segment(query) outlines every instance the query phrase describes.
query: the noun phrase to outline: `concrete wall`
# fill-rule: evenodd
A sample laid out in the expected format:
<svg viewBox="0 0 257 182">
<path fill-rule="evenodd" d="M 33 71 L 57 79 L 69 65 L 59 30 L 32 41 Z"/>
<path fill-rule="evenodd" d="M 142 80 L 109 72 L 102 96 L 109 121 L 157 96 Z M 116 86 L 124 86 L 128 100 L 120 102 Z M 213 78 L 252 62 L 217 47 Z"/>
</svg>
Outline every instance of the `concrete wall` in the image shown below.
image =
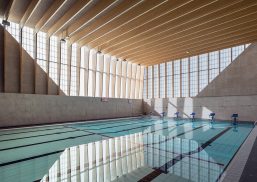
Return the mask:
<svg viewBox="0 0 257 182">
<path fill-rule="evenodd" d="M 47 87 L 48 77 L 46 73 L 40 66 L 36 64 L 36 68 L 35 66 L 36 71 L 35 80 L 36 78 L 35 89 L 35 93 L 38 94 L 47 94 L 48 90 Z"/>
<path fill-rule="evenodd" d="M 148 113 L 151 111 L 158 115 L 158 113 L 165 112 L 167 113 L 169 117 L 174 117 L 174 113 L 178 111 L 181 117 L 186 118 L 190 118 L 190 114 L 193 112 L 196 112 L 196 117 L 201 118 L 208 119 L 210 112 L 216 112 L 216 119 L 223 120 L 231 120 L 230 116 L 233 113 L 239 113 L 239 120 L 244 121 L 257 121 L 257 113 L 256 115 L 257 107 L 257 95 L 252 96 L 235 96 L 213 97 L 177 98 L 158 99 L 154 99 L 150 100 L 150 99 L 144 101 L 144 111 Z"/>
<path fill-rule="evenodd" d="M 20 91 L 20 65 L 20 46 L 18 42 L 6 31 L 4 31 L 4 40 L 5 44 L 4 49 L 4 81 L 5 85 L 4 86 L 5 92 L 10 93 L 19 93 Z"/>
<path fill-rule="evenodd" d="M 246 95 L 244 96 L 253 95 L 257 95 L 257 43 L 252 44 L 239 56 L 222 72 L 206 87 L 203 91 L 198 94 L 198 97 L 213 96 L 224 96 L 239 95 L 237 96 Z"/>
<path fill-rule="evenodd" d="M 175 112 L 179 111 L 182 117 L 188 118 L 192 112 L 196 112 L 198 118 L 209 118 L 208 116 L 210 112 L 216 112 L 216 119 L 229 120 L 232 113 L 239 113 L 239 120 L 244 121 L 257 121 L 257 48 L 257 43 L 255 43 L 250 45 L 247 49 L 222 72 L 202 91 L 196 97 L 190 98 L 177 98 L 159 99 L 145 100 L 144 105 L 144 112 L 148 113 L 153 112 L 157 115 L 163 111 L 168 113 L 168 116 L 173 117 Z"/>
<path fill-rule="evenodd" d="M 0 93 L 0 127 L 17 126 L 26 125 L 45 124 L 49 124 L 53 123 L 70 121 L 89 120 L 96 119 L 109 118 L 126 117 L 137 116 L 143 113 L 143 105 L 142 100 L 137 99 L 133 100 L 132 99 L 130 104 L 128 99 L 117 99 L 113 98 L 106 102 L 101 102 L 101 98 L 79 97 L 56 96 L 52 95 L 42 95 L 24 94 L 4 93 Z"/>
<path fill-rule="evenodd" d="M 34 60 L 27 52 L 27 51 L 22 48 L 21 49 L 21 93 L 31 94 L 35 93 L 35 67 Z"/>
<path fill-rule="evenodd" d="M 0 25 L 0 92 L 4 92 L 4 30 L 3 26 Z"/>
</svg>

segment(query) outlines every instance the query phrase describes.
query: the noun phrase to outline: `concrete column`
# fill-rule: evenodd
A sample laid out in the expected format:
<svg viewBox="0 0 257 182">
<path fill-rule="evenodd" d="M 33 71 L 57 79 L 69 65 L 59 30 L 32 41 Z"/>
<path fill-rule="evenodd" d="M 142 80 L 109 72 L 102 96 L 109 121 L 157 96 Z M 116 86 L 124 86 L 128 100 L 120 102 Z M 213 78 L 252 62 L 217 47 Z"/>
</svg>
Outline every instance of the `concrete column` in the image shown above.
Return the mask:
<svg viewBox="0 0 257 182">
<path fill-rule="evenodd" d="M 221 72 L 220 63 L 220 50 L 218 50 L 218 58 L 219 66 L 218 64 L 219 68 L 219 73 Z M 218 74 L 218 75 L 219 75 L 220 74 Z"/>
<path fill-rule="evenodd" d="M 4 43 L 5 45 L 4 40 L 4 32 L 6 31 L 3 26 L 0 25 L 0 92 L 4 92 L 4 45 L 5 47 Z"/>
<path fill-rule="evenodd" d="M 57 41 L 57 76 L 58 90 L 58 95 L 59 95 L 61 94 L 60 83 L 61 67 L 61 43 L 59 38 Z"/>
<path fill-rule="evenodd" d="M 198 86 L 196 87 L 198 87 L 197 89 L 197 93 L 196 96 L 198 94 L 200 89 L 198 88 L 200 88 L 199 75 L 199 54 L 197 57 L 197 82 Z"/>
<path fill-rule="evenodd" d="M 81 60 L 81 48 L 78 44 L 77 46 L 77 54 L 76 52 L 77 60 L 77 65 L 76 69 L 77 77 L 76 82 L 77 84 L 76 83 L 77 87 L 77 96 L 79 96 L 80 88 L 80 74 Z"/>
<path fill-rule="evenodd" d="M 84 57 L 85 61 L 84 62 L 85 66 L 84 81 L 84 86 L 85 96 L 89 96 L 88 95 L 89 86 L 88 88 L 89 79 L 89 67 L 90 51 L 88 49 L 84 48 Z"/>
<path fill-rule="evenodd" d="M 180 93 L 179 97 L 182 97 L 182 62 L 180 58 L 179 62 L 180 62 L 179 66 L 180 64 Z"/>
<path fill-rule="evenodd" d="M 209 69 L 210 65 L 209 67 L 210 63 L 209 64 L 210 60 L 209 62 L 210 58 L 210 54 L 208 52 L 208 57 L 207 66 L 207 70 L 208 74 L 207 77 L 208 81 L 207 84 L 208 82 L 207 86 L 208 85 L 210 81 L 209 82 L 210 78 L 210 67 Z"/>
<path fill-rule="evenodd" d="M 122 93 L 121 92 L 122 88 L 121 90 L 122 84 L 121 86 L 122 78 L 122 62 L 121 60 L 119 74 L 120 74 L 119 87 L 120 87 L 118 91 L 118 98 L 122 98 Z"/>
<path fill-rule="evenodd" d="M 109 95 L 109 90 L 110 84 L 109 86 L 110 82 L 110 57 L 109 56 L 105 56 L 104 58 L 106 65 L 105 63 L 106 67 L 105 70 L 106 68 L 106 89 L 105 87 L 106 91 L 106 96 L 108 99 Z"/>
<path fill-rule="evenodd" d="M 146 87 L 146 98 L 148 98 L 148 67 L 145 68 L 146 72 L 146 85 L 143 86 Z"/>
<path fill-rule="evenodd" d="M 46 70 L 47 78 L 46 82 L 47 80 L 46 87 L 47 87 L 46 92 L 47 90 L 46 94 L 48 94 L 49 90 L 49 78 L 50 80 L 49 75 L 49 67 L 50 53 L 50 38 L 47 34 L 46 37 Z"/>
<path fill-rule="evenodd" d="M 71 80 L 71 64 L 72 48 L 72 44 L 71 46 L 70 42 L 67 42 L 67 95 L 70 96 L 70 92 Z"/>
<path fill-rule="evenodd" d="M 172 76 L 171 74 L 172 78 L 172 96 L 174 99 L 174 61 L 172 61 Z"/>
<path fill-rule="evenodd" d="M 188 58 L 188 71 L 187 69 L 188 75 L 188 97 L 190 97 L 190 61 L 191 63 L 190 58 Z"/>
<path fill-rule="evenodd" d="M 99 88 L 101 88 L 100 92 L 100 96 L 103 97 L 103 88 L 104 90 L 103 86 L 104 78 L 103 76 L 105 67 L 105 62 L 104 55 L 102 55 L 102 61 L 101 65 L 102 63 L 101 76 L 101 87 Z"/>
</svg>

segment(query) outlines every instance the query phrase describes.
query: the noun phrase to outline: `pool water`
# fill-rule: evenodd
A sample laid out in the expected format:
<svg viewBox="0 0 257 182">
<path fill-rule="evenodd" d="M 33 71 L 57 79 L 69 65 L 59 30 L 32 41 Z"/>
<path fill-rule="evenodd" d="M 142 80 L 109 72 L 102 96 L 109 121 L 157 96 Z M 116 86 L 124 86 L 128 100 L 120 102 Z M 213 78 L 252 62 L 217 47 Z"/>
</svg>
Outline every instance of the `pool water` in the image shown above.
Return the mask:
<svg viewBox="0 0 257 182">
<path fill-rule="evenodd" d="M 139 181 L 206 181 L 210 182 L 219 180 L 221 175 L 254 126 L 252 123 L 240 123 L 236 126 L 232 126 L 230 122 L 216 122 L 212 124 L 207 120 L 198 120 L 176 119 L 168 118 L 162 119 L 155 117 L 144 117 L 140 118 L 130 118 L 92 122 L 84 122 L 25 128 L 21 128 L 6 130 L 0 130 L 0 182 L 60 181 Z"/>
</svg>

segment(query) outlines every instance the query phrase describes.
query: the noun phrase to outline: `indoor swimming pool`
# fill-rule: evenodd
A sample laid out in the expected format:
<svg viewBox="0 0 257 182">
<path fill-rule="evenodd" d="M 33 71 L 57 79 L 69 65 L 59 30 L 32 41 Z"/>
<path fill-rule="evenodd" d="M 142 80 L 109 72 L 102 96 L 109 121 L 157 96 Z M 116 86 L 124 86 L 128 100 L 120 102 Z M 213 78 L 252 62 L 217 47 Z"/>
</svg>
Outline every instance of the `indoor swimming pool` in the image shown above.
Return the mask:
<svg viewBox="0 0 257 182">
<path fill-rule="evenodd" d="M 0 182 L 24 182 L 41 181 L 45 182 L 50 181 L 132 181 L 180 181 L 206 181 L 210 182 L 219 180 L 221 175 L 237 151 L 250 133 L 254 125 L 251 123 L 240 123 L 236 126 L 232 126 L 230 122 L 217 121 L 212 124 L 207 120 L 199 120 L 197 119 L 193 122 L 187 119 L 180 119 L 149 117 L 139 117 L 135 118 L 129 118 L 90 122 L 83 122 L 22 128 L 4 130 L 0 130 Z"/>
</svg>

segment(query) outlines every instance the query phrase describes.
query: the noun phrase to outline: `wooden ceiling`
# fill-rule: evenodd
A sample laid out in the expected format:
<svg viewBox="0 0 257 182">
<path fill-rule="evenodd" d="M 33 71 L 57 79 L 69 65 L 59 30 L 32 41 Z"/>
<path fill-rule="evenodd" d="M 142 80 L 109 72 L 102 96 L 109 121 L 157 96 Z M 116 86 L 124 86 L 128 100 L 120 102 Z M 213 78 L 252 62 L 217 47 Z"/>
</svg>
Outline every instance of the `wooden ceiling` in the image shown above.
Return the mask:
<svg viewBox="0 0 257 182">
<path fill-rule="evenodd" d="M 253 42 L 257 40 L 257 0 L 21 0 L 1 0 L 1 4 L 0 15 L 6 19 L 19 23 L 23 26 L 33 27 L 38 31 L 48 32 L 49 36 L 54 35 L 69 39 L 72 43 L 77 42 L 81 46 L 86 45 L 108 54 L 140 64 L 147 65 L 151 65 L 216 50 L 241 44 Z"/>
</svg>

